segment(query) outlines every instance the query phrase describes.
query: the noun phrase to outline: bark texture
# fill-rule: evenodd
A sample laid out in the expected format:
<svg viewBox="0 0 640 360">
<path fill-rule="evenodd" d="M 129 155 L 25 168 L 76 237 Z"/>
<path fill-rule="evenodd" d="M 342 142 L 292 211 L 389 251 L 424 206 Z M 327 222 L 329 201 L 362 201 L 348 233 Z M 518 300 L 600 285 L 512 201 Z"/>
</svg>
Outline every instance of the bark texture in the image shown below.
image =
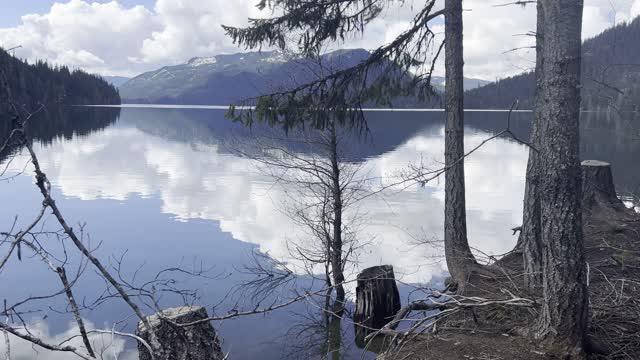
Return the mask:
<svg viewBox="0 0 640 360">
<path fill-rule="evenodd" d="M 445 0 L 445 50 L 446 86 L 445 90 L 446 100 L 445 145 L 445 213 L 444 236 L 446 262 L 450 273 L 454 281 L 462 288 L 468 277 L 472 267 L 476 265 L 476 261 L 469 247 L 467 237 L 464 162 L 464 117 L 463 88 L 463 37 L 462 0 Z"/>
<path fill-rule="evenodd" d="M 542 267 L 541 222 L 540 204 L 538 191 L 539 187 L 540 170 L 537 150 L 529 149 L 529 155 L 527 167 L 523 215 L 523 221 L 517 247 L 522 250 L 525 275 L 525 286 L 534 293 L 542 284 Z M 537 2 L 536 56 L 536 104 L 534 109 L 531 138 L 530 142 L 536 149 L 540 149 L 540 113 L 537 109 L 542 108 L 542 97 L 537 95 L 541 93 L 544 59 L 542 52 L 544 37 L 544 11 L 540 2 Z"/>
<path fill-rule="evenodd" d="M 177 327 L 166 321 L 162 320 L 162 316 L 177 324 L 186 323 L 208 318 L 207 312 L 203 307 L 195 306 L 187 306 L 164 310 L 161 317 L 157 314 L 147 318 L 153 328 L 164 350 L 162 354 L 155 354 L 155 360 L 221 360 L 225 358 L 221 350 L 219 340 L 212 325 L 208 322 L 188 327 Z M 153 359 L 145 346 L 139 343 L 138 347 L 140 360 L 149 360 Z M 138 327 L 138 336 L 148 341 L 148 333 L 142 323 Z"/>
<path fill-rule="evenodd" d="M 581 202 L 582 198 L 579 153 L 580 80 L 581 66 L 581 35 L 583 2 L 579 0 L 540 0 L 544 15 L 544 43 L 542 49 L 544 63 L 539 96 L 540 138 L 539 167 L 544 170 L 539 179 L 539 187 L 543 268 L 543 300 L 537 336 L 551 340 L 570 357 L 582 358 L 587 325 L 588 305 L 588 294 L 585 277 L 586 269 L 584 254 Z"/>
<path fill-rule="evenodd" d="M 330 247 L 330 253 L 328 254 L 330 258 L 331 268 L 336 295 L 333 312 L 338 317 L 342 316 L 344 312 L 344 304 L 346 296 L 343 284 L 344 282 L 343 245 L 342 230 L 343 198 L 343 188 L 341 182 L 340 160 L 338 154 L 338 144 L 335 121 L 331 121 L 330 128 L 330 142 L 329 140 L 331 163 L 331 190 L 332 194 L 333 224 L 333 235 L 331 241 L 329 241 Z"/>
<path fill-rule="evenodd" d="M 390 322 L 401 308 L 400 297 L 396 282 L 392 265 L 383 265 L 365 269 L 357 276 L 356 301 L 356 309 L 354 315 L 354 324 L 356 336 L 356 344 L 362 348 L 365 346 L 365 337 L 371 333 L 372 329 L 380 329 Z"/>
<path fill-rule="evenodd" d="M 328 315 L 329 319 L 327 325 L 327 336 L 326 359 L 337 360 L 342 359 L 342 351 L 343 347 L 342 338 L 342 333 L 341 322 L 343 318 L 331 315 Z"/>
</svg>

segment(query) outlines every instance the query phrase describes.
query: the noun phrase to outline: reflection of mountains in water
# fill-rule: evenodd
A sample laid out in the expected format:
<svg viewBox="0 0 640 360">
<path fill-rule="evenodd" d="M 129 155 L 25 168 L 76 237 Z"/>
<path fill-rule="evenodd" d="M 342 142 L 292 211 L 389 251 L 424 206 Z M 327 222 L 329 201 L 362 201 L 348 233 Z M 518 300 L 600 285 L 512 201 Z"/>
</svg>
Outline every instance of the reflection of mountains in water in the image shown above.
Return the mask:
<svg viewBox="0 0 640 360">
<path fill-rule="evenodd" d="M 200 142 L 208 144 L 224 144 L 230 141 L 249 141 L 256 137 L 270 137 L 286 142 L 289 149 L 304 151 L 309 148 L 300 145 L 295 134 L 286 134 L 278 129 L 274 129 L 262 124 L 255 124 L 249 128 L 225 118 L 225 112 L 216 110 L 189 109 L 128 108 L 122 112 L 122 122 L 133 125 L 144 132 L 172 140 L 190 143 Z M 435 130 L 443 124 L 444 114 L 439 112 L 370 112 L 366 114 L 367 130 L 347 129 L 349 140 L 344 149 L 346 161 L 358 162 L 391 151 L 408 140 L 421 131 Z M 468 113 L 466 117 L 468 126 L 483 130 L 499 129 L 506 125 L 507 113 Z M 514 132 L 522 136 L 528 136 L 530 115 L 525 113 L 512 114 Z M 219 151 L 225 151 L 223 146 Z"/>
<path fill-rule="evenodd" d="M 49 106 L 33 117 L 27 125 L 27 130 L 28 134 L 31 138 L 46 144 L 50 143 L 58 139 L 64 139 L 69 140 L 76 136 L 86 136 L 115 123 L 120 115 L 120 108 L 114 108 L 58 107 L 53 107 Z M 12 131 L 12 119 L 5 115 L 0 117 L 0 144 L 3 144 Z M 0 153 L 0 163 L 3 163 L 7 157 L 19 149 L 14 146 L 10 146 Z"/>
<path fill-rule="evenodd" d="M 150 134 L 180 142 L 214 144 L 220 145 L 219 152 L 231 151 L 225 145 L 231 142 L 239 144 L 250 142 L 256 136 L 267 136 L 279 139 L 291 150 L 303 152 L 311 148 L 294 141 L 288 141 L 284 132 L 260 124 L 254 125 L 251 129 L 225 118 L 225 111 L 194 109 L 141 109 L 129 108 L 122 111 L 122 121 Z M 582 114 L 581 151 L 582 159 L 597 159 L 610 162 L 613 167 L 615 179 L 620 191 L 630 191 L 640 185 L 640 169 L 637 169 L 635 157 L 640 153 L 640 125 L 635 119 L 633 113 L 621 114 L 593 112 Z M 419 133 L 426 132 L 432 133 L 440 130 L 443 125 L 444 113 L 434 112 L 370 112 L 366 114 L 368 131 L 363 133 L 354 129 L 345 143 L 344 160 L 354 162 L 360 162 L 393 150 Z M 505 130 L 508 114 L 504 112 L 466 112 L 465 121 L 468 128 L 493 133 Z M 511 131 L 520 138 L 528 141 L 531 131 L 532 113 L 513 113 L 511 117 Z"/>
<path fill-rule="evenodd" d="M 231 152 L 234 147 L 225 145 L 249 143 L 256 136 L 266 136 L 276 138 L 291 150 L 303 152 L 312 151 L 310 147 L 291 140 L 282 131 L 258 124 L 249 129 L 224 117 L 225 111 L 194 109 L 115 108 L 76 108 L 49 108 L 35 117 L 28 127 L 29 134 L 35 139 L 44 143 L 49 143 L 57 139 L 70 139 L 76 136 L 85 136 L 114 124 L 120 116 L 122 123 L 132 125 L 149 134 L 179 142 L 192 143 L 217 144 L 220 152 Z M 616 182 L 621 192 L 636 191 L 640 183 L 640 170 L 637 166 L 637 157 L 640 153 L 640 125 L 634 113 L 591 112 L 582 114 L 581 155 L 582 159 L 597 159 L 607 161 L 612 164 Z M 441 131 L 445 113 L 431 112 L 371 112 L 366 114 L 368 131 L 363 133 L 353 130 L 345 144 L 344 157 L 346 161 L 359 162 L 391 151 L 420 133 Z M 465 121 L 468 128 L 493 133 L 503 130 L 507 122 L 507 113 L 481 112 L 466 112 Z M 531 113 L 513 113 L 511 120 L 511 130 L 520 138 L 529 139 L 531 129 Z M 5 140 L 11 130 L 11 120 L 4 116 L 0 122 L 0 137 Z M 1 163 L 15 148 L 6 150 L 0 156 Z"/>
</svg>

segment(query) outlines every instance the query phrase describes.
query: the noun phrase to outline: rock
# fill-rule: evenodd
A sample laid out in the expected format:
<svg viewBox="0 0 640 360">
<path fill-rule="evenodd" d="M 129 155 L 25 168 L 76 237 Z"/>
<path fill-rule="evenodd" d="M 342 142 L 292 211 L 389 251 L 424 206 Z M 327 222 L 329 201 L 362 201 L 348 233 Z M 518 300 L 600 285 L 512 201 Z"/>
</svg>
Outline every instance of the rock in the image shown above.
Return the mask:
<svg viewBox="0 0 640 360">
<path fill-rule="evenodd" d="M 365 269 L 357 276 L 356 301 L 356 309 L 354 315 L 354 325 L 356 336 L 356 344 L 361 347 L 365 346 L 365 338 L 375 329 L 380 329 L 392 320 L 401 307 L 399 292 L 396 283 L 392 265 L 383 265 Z"/>
<path fill-rule="evenodd" d="M 162 314 L 158 313 L 147 318 L 164 350 L 163 354 L 156 354 L 155 360 L 220 360 L 224 359 L 219 339 L 211 323 L 207 322 L 187 327 L 177 327 L 162 318 L 166 318 L 177 324 L 184 324 L 208 318 L 206 309 L 199 306 L 185 306 L 163 310 Z M 147 349 L 142 343 L 138 343 L 139 360 L 151 360 L 152 358 Z M 137 335 L 149 342 L 148 333 L 141 321 L 137 330 Z"/>
</svg>

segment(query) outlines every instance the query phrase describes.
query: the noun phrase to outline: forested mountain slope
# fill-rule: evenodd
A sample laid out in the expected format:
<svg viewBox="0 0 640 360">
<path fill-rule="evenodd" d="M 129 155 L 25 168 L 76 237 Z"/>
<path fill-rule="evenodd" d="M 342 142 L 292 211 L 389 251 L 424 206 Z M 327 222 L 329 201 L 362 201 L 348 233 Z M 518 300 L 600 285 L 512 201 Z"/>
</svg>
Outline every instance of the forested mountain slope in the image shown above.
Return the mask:
<svg viewBox="0 0 640 360">
<path fill-rule="evenodd" d="M 582 95 L 582 108 L 590 110 L 609 108 L 626 111 L 632 111 L 640 109 L 640 17 L 630 22 L 621 24 L 605 31 L 601 34 L 584 42 L 582 50 L 583 58 L 582 81 L 583 86 Z M 533 72 L 528 72 L 517 76 L 506 78 L 494 83 L 475 89 L 466 92 L 465 102 L 466 108 L 508 108 L 516 99 L 520 99 L 520 108 L 531 109 L 533 105 L 535 76 Z"/>
<path fill-rule="evenodd" d="M 318 79 L 319 65 L 314 61 L 279 51 L 263 51 L 193 58 L 185 64 L 165 67 L 139 75 L 119 87 L 124 102 L 131 103 L 184 104 L 205 105 L 222 105 L 235 104 L 243 100 L 289 88 Z M 342 49 L 323 55 L 321 61 L 325 69 L 337 70 L 354 66 L 366 60 L 371 54 L 365 49 Z M 418 105 L 414 99 L 398 98 L 391 102 L 398 107 L 417 106 L 424 107 L 427 105 Z M 465 79 L 465 88 L 475 88 L 488 82 L 477 79 Z M 431 82 L 435 89 L 443 89 L 444 77 L 433 77 Z"/>
<path fill-rule="evenodd" d="M 95 104 L 120 104 L 120 99 L 117 89 L 98 76 L 92 75 L 80 70 L 70 70 L 66 66 L 54 67 L 40 61 L 34 64 L 29 64 L 12 56 L 0 48 L 0 68 L 6 76 L 15 101 L 29 108 L 34 109 L 38 103 L 42 103 L 50 109 L 61 106 Z M 4 90 L 0 90 L 2 95 L 1 101 L 5 101 Z"/>
</svg>

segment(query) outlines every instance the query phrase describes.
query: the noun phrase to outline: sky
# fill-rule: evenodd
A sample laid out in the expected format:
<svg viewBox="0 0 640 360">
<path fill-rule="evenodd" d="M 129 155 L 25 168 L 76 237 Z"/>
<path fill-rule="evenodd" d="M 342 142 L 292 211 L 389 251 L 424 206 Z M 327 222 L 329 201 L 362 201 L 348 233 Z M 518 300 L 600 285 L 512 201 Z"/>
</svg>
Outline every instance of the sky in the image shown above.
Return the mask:
<svg viewBox="0 0 640 360">
<path fill-rule="evenodd" d="M 272 13 L 259 11 L 255 6 L 258 0 L 56 0 L 0 0 L 3 4 L 0 14 L 0 47 L 7 48 L 22 45 L 14 54 L 30 61 L 41 59 L 103 75 L 132 76 L 168 65 L 180 64 L 195 56 L 208 56 L 247 51 L 234 45 L 224 34 L 220 24 L 239 26 L 247 25 L 247 18 L 269 17 Z M 535 6 L 499 6 L 508 0 L 464 0 L 464 18 L 465 76 L 489 80 L 510 76 L 532 68 L 534 55 L 531 49 L 509 52 L 513 48 L 526 48 L 533 44 L 533 38 L 520 35 L 535 30 Z M 417 9 L 424 4 L 424 0 L 407 0 L 403 7 L 395 6 L 386 9 L 379 18 L 370 23 L 364 33 L 332 46 L 336 47 L 373 49 L 390 41 L 407 27 Z M 583 23 L 583 38 L 589 38 L 612 26 L 640 15 L 640 0 L 585 0 Z M 442 20 L 438 20 L 432 25 L 437 34 L 443 31 Z M 442 67 L 440 63 L 435 72 L 442 74 Z M 437 7 L 442 7 L 443 0 L 437 0 Z"/>
</svg>

